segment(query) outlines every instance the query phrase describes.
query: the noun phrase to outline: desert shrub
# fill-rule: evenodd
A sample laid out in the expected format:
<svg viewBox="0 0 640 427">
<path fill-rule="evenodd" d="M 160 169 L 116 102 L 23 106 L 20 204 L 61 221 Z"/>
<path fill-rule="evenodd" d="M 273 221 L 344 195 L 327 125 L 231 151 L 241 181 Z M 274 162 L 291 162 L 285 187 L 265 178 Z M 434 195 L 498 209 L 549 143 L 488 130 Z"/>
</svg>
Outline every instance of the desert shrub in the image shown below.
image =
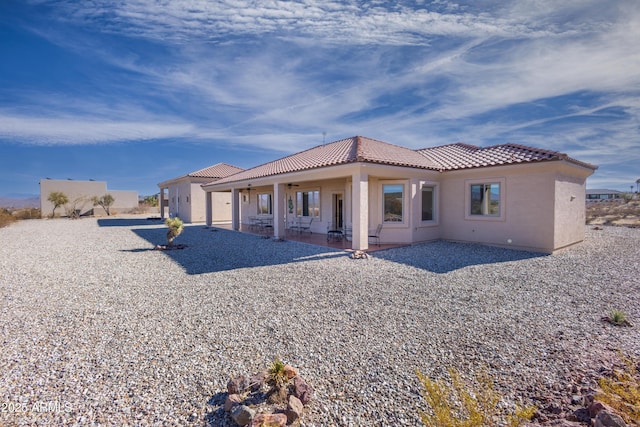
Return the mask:
<svg viewBox="0 0 640 427">
<path fill-rule="evenodd" d="M 637 362 L 631 357 L 620 356 L 625 368 L 621 369 L 614 369 L 611 377 L 603 377 L 598 381 L 600 389 L 597 395 L 597 399 L 610 406 L 628 423 L 637 422 L 640 418 L 640 374 Z"/>
<path fill-rule="evenodd" d="M 512 414 L 506 413 L 497 406 L 502 397 L 494 388 L 494 383 L 490 375 L 483 369 L 475 378 L 475 386 L 470 386 L 464 383 L 460 373 L 451 367 L 448 371 L 450 379 L 450 384 L 443 379 L 434 380 L 425 376 L 418 370 L 417 375 L 424 389 L 421 393 L 430 408 L 429 412 L 420 412 L 420 416 L 424 425 L 428 427 L 468 427 L 504 425 L 505 421 L 509 426 L 518 426 L 524 422 L 529 421 L 537 408 L 533 406 L 529 407 L 516 406 Z"/>
<path fill-rule="evenodd" d="M 167 233 L 167 244 L 172 245 L 175 238 L 183 232 L 184 226 L 183 222 L 178 216 L 173 218 L 168 218 L 165 223 L 169 229 Z"/>
<path fill-rule="evenodd" d="M 284 385 L 287 381 L 287 375 L 285 369 L 285 363 L 280 360 L 279 358 L 275 358 L 268 368 L 268 380 L 269 384 L 280 387 Z"/>
<path fill-rule="evenodd" d="M 55 217 L 55 212 L 57 208 L 66 204 L 70 201 L 68 197 L 65 193 L 56 191 L 57 192 L 51 192 L 49 195 L 47 200 L 53 204 L 53 210 L 51 216 L 52 218 Z"/>
<path fill-rule="evenodd" d="M 152 207 L 157 207 L 158 205 L 158 195 L 153 195 L 151 196 L 147 196 L 143 198 L 142 204 L 145 204 Z"/>
<path fill-rule="evenodd" d="M 81 196 L 69 202 L 67 202 L 64 206 L 66 216 L 71 219 L 75 219 L 79 218 L 82 211 L 89 200 L 85 196 Z"/>
<path fill-rule="evenodd" d="M 13 215 L 17 220 L 36 219 L 41 218 L 41 212 L 39 208 L 26 208 L 22 209 L 19 209 L 14 212 L 13 211 Z"/>
<path fill-rule="evenodd" d="M 97 206 L 101 206 L 109 217 L 111 213 L 110 210 L 115 201 L 114 197 L 110 194 L 106 194 L 100 197 L 95 196 L 91 199 L 91 203 L 92 201 L 94 207 Z"/>
<path fill-rule="evenodd" d="M 16 221 L 16 219 L 7 209 L 1 208 L 0 209 L 0 227 L 4 227 L 7 226 Z"/>
</svg>

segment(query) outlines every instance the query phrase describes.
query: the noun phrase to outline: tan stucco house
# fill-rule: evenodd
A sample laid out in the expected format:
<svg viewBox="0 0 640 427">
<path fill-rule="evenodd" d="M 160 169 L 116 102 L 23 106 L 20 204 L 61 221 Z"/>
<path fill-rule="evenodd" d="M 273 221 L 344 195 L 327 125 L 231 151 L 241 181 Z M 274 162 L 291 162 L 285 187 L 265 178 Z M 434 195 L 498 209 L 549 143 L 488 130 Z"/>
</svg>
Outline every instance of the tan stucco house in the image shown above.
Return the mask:
<svg viewBox="0 0 640 427">
<path fill-rule="evenodd" d="M 209 183 L 242 171 L 244 169 L 223 163 L 216 164 L 158 184 L 160 190 L 159 199 L 162 204 L 160 208 L 161 216 L 164 219 L 167 206 L 169 216 L 173 217 L 177 216 L 187 223 L 205 222 L 206 216 L 206 199 L 202 184 Z M 231 222 L 231 196 L 229 192 L 217 193 L 213 192 L 210 202 L 213 214 L 209 222 L 216 223 Z"/>
<path fill-rule="evenodd" d="M 360 136 L 356 136 L 312 148 L 203 185 L 209 201 L 216 192 L 231 192 L 232 227 L 237 230 L 257 217 L 271 218 L 274 237 L 285 237 L 286 230 L 300 221 L 310 225 L 310 231 L 320 233 L 337 228 L 348 230 L 353 250 L 369 249 L 371 232 L 381 226 L 379 242 L 408 244 L 439 239 L 463 242 L 472 242 L 549 253 L 582 241 L 585 227 L 585 181 L 597 167 L 571 158 L 563 153 L 512 144 L 497 145 L 483 148 L 461 143 L 415 150 Z M 214 208 L 207 210 L 206 222 L 211 225 L 214 215 Z"/>
<path fill-rule="evenodd" d="M 53 209 L 53 205 L 48 199 L 51 192 L 63 192 L 69 200 L 67 208 L 75 208 L 79 215 L 106 215 L 104 209 L 99 206 L 94 206 L 90 198 L 97 197 L 101 197 L 109 193 L 114 198 L 114 202 L 110 209 L 111 214 L 122 213 L 130 211 L 137 208 L 139 203 L 137 191 L 129 190 L 113 190 L 107 188 L 107 183 L 103 181 L 83 180 L 72 180 L 44 179 L 40 181 L 40 202 L 41 212 L 43 216 L 51 215 Z M 55 215 L 66 215 L 65 208 L 61 206 Z"/>
</svg>

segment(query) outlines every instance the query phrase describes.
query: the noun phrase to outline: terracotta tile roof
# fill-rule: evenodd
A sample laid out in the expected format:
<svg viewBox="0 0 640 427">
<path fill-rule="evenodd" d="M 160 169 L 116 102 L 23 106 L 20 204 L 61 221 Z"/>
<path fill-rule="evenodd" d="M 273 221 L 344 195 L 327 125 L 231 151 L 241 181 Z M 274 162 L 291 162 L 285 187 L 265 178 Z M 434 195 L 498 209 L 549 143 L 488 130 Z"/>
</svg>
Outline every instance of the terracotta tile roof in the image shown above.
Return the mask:
<svg viewBox="0 0 640 427">
<path fill-rule="evenodd" d="M 221 184 L 319 168 L 355 162 L 373 163 L 441 171 L 520 163 L 554 160 L 565 160 L 594 169 L 597 167 L 572 159 L 563 153 L 512 144 L 497 145 L 484 148 L 462 143 L 415 150 L 360 136 L 355 136 L 316 147 L 224 177 L 210 184 Z"/>
<path fill-rule="evenodd" d="M 415 151 L 407 148 L 360 136 L 356 136 L 312 148 L 244 171 L 229 177 L 216 181 L 216 184 L 252 179 L 275 175 L 355 162 L 375 163 L 427 169 L 438 169 L 438 165 L 423 156 L 416 155 Z"/>
<path fill-rule="evenodd" d="M 481 148 L 477 146 L 461 143 L 447 145 L 422 149 L 416 151 L 435 163 L 439 164 L 442 170 L 452 170 L 522 163 L 537 162 L 555 160 L 564 160 L 594 169 L 598 167 L 570 158 L 567 154 L 554 151 L 535 148 L 517 144 L 504 144 Z"/>
<path fill-rule="evenodd" d="M 194 172 L 189 173 L 185 176 L 191 177 L 202 178 L 210 178 L 217 179 L 226 177 L 242 171 L 245 169 L 224 163 L 217 163 L 217 164 L 204 168 Z"/>
</svg>

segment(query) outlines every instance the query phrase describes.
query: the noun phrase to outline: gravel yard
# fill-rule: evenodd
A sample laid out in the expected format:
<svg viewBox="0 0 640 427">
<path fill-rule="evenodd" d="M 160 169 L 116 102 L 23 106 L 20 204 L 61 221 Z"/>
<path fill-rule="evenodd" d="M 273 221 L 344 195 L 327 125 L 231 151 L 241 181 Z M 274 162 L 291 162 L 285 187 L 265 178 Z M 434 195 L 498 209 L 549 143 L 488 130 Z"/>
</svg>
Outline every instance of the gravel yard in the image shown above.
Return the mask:
<svg viewBox="0 0 640 427">
<path fill-rule="evenodd" d="M 586 242 L 550 256 L 474 245 L 438 242 L 376 252 L 367 260 L 351 260 L 347 253 L 291 241 L 277 242 L 258 236 L 188 225 L 175 242 L 189 245 L 185 250 L 157 251 L 152 247 L 165 242 L 166 226 L 141 218 L 22 221 L 0 231 L 0 405 L 0 425 L 232 425 L 221 408 L 230 376 L 254 373 L 266 367 L 277 356 L 297 367 L 317 392 L 302 420 L 302 426 L 420 426 L 418 411 L 426 409 L 415 370 L 440 378 L 451 365 L 467 376 L 486 365 L 509 404 L 519 400 L 529 404 L 547 393 L 570 394 L 566 384 L 610 362 L 617 351 L 640 358 L 640 229 L 605 227 L 601 232 L 588 228 Z M 625 312 L 633 327 L 616 327 L 601 321 L 613 308 Z"/>
</svg>

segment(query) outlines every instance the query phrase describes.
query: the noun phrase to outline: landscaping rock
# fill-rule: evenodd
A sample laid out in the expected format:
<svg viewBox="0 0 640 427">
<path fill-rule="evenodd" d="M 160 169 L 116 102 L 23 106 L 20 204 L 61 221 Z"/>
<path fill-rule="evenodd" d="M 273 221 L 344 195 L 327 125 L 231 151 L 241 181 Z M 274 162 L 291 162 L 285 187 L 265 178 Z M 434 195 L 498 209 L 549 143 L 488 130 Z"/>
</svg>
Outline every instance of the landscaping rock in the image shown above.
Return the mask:
<svg viewBox="0 0 640 427">
<path fill-rule="evenodd" d="M 264 372 L 260 372 L 250 377 L 249 382 L 249 387 L 250 387 L 252 391 L 256 391 L 260 390 L 263 386 L 266 380 L 266 375 Z"/>
<path fill-rule="evenodd" d="M 351 258 L 354 259 L 368 259 L 369 257 L 369 255 L 365 252 L 360 250 L 356 250 L 351 254 Z"/>
<path fill-rule="evenodd" d="M 227 384 L 227 389 L 229 394 L 240 394 L 244 392 L 248 387 L 249 383 L 246 377 L 241 375 L 230 380 Z"/>
<path fill-rule="evenodd" d="M 224 405 L 224 409 L 227 413 L 233 410 L 235 406 L 239 405 L 242 402 L 242 398 L 237 394 L 229 394 L 226 399 Z"/>
<path fill-rule="evenodd" d="M 575 421 L 583 423 L 588 424 L 591 422 L 591 418 L 589 415 L 588 409 L 583 407 L 584 408 L 580 408 L 573 412 L 572 417 L 573 417 L 572 421 Z"/>
<path fill-rule="evenodd" d="M 313 387 L 306 382 L 302 377 L 298 376 L 294 378 L 294 395 L 305 405 L 313 399 L 314 391 Z"/>
<path fill-rule="evenodd" d="M 598 414 L 595 419 L 594 427 L 627 427 L 627 425 L 621 417 L 605 409 L 606 410 L 601 410 Z"/>
<path fill-rule="evenodd" d="M 303 403 L 296 397 L 290 394 L 286 413 L 287 419 L 287 423 L 291 424 L 300 419 L 302 416 L 304 409 Z"/>
<path fill-rule="evenodd" d="M 286 375 L 288 379 L 291 379 L 297 376 L 298 374 L 298 369 L 290 365 L 285 365 L 284 370 Z"/>
<path fill-rule="evenodd" d="M 244 405 L 238 405 L 232 410 L 231 415 L 232 419 L 240 426 L 244 426 L 250 423 L 253 418 L 254 418 L 255 414 L 254 410 Z"/>
<path fill-rule="evenodd" d="M 287 423 L 287 415 L 279 413 L 278 414 L 266 413 L 261 413 L 254 417 L 251 423 L 250 427 L 262 427 L 263 425 L 267 425 L 270 427 L 285 427 Z"/>
<path fill-rule="evenodd" d="M 595 418 L 599 412 L 606 409 L 606 407 L 603 403 L 596 400 L 594 400 L 588 407 L 589 414 L 591 418 Z"/>
</svg>

